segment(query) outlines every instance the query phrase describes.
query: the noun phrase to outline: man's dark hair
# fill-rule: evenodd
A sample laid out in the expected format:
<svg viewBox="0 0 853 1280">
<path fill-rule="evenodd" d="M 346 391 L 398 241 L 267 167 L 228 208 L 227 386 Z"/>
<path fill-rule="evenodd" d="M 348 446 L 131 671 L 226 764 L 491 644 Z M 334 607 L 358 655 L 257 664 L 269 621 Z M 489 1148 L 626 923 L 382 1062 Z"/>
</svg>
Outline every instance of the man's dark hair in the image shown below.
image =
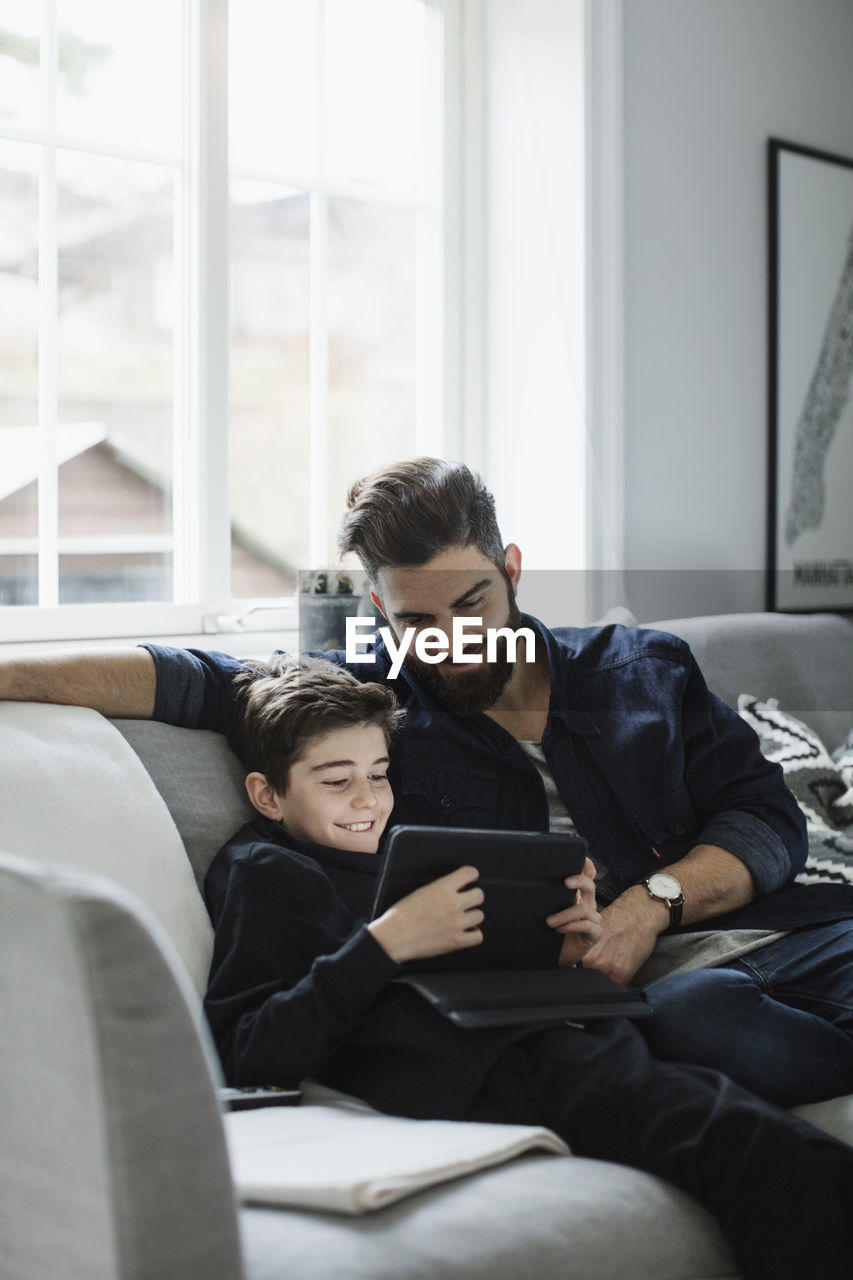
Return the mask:
<svg viewBox="0 0 853 1280">
<path fill-rule="evenodd" d="M 260 771 L 279 795 L 286 793 L 290 769 L 317 737 L 340 728 L 373 724 L 381 729 L 388 744 L 405 714 L 391 689 L 382 684 L 361 682 L 344 668 L 325 660 L 279 654 L 266 663 L 248 663 L 234 678 L 235 719 L 227 741 L 248 772 Z"/>
<path fill-rule="evenodd" d="M 504 548 L 496 518 L 494 498 L 477 475 L 462 463 L 423 457 L 384 466 L 351 485 L 347 498 L 347 510 L 339 529 L 338 544 L 341 555 L 351 551 L 357 555 L 374 586 L 379 569 L 388 566 L 422 566 L 450 547 L 473 545 L 501 571 L 504 567 Z"/>
</svg>

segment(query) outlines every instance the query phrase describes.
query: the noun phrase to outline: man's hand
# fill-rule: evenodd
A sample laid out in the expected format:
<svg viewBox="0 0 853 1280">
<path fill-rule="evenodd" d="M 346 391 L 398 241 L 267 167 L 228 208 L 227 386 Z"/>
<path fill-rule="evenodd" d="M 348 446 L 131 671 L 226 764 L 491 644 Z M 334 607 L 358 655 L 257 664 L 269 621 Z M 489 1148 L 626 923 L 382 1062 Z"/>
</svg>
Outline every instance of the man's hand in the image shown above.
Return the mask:
<svg viewBox="0 0 853 1280">
<path fill-rule="evenodd" d="M 638 885 L 626 891 L 601 913 L 602 937 L 583 957 L 584 967 L 601 970 L 621 985 L 628 983 L 653 951 L 659 932 L 669 925 L 669 912 L 665 905 L 651 898 L 644 885 Z"/>
<path fill-rule="evenodd" d="M 390 957 L 398 963 L 413 959 L 431 957 L 478 945 L 484 940 L 480 927 L 485 917 L 480 907 L 484 900 L 483 891 L 474 884 L 480 872 L 469 866 L 457 869 L 453 872 L 416 890 L 391 906 L 383 915 L 368 925 L 368 929 Z"/>
<path fill-rule="evenodd" d="M 558 962 L 559 967 L 570 967 L 585 959 L 589 949 L 599 941 L 602 935 L 601 917 L 597 909 L 595 895 L 595 868 L 591 860 L 587 857 L 582 873 L 569 877 L 564 881 L 567 887 L 575 891 L 575 900 L 573 906 L 546 918 L 546 923 L 557 932 L 565 934 Z"/>
<path fill-rule="evenodd" d="M 644 883 L 629 887 L 602 912 L 603 937 L 584 957 L 584 966 L 601 970 L 621 984 L 628 983 L 652 953 L 659 934 L 669 927 L 670 917 L 666 904 L 651 897 Z M 731 911 L 752 901 L 755 895 L 755 888 L 750 871 L 736 856 L 715 845 L 702 844 L 696 846 L 680 860 L 663 868 L 676 877 L 682 886 L 685 899 L 682 924 L 692 924 Z"/>
</svg>

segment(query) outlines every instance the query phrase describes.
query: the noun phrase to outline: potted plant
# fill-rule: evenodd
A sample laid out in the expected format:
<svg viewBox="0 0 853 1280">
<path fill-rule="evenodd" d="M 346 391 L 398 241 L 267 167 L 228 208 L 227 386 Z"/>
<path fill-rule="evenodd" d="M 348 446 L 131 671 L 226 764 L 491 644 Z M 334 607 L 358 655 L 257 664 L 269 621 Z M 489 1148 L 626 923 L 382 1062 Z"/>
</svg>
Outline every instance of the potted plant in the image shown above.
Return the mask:
<svg viewBox="0 0 853 1280">
<path fill-rule="evenodd" d="M 346 618 L 358 616 L 362 592 L 356 588 L 353 573 L 342 570 L 299 571 L 299 616 L 300 650 L 344 649 L 346 642 Z"/>
</svg>

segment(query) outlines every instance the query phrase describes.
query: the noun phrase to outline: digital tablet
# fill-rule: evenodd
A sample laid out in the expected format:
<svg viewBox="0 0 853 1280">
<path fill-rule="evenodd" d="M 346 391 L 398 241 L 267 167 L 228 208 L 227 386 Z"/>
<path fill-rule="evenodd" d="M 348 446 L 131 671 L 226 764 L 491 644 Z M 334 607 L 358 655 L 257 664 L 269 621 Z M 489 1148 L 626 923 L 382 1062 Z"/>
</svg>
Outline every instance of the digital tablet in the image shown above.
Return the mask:
<svg viewBox="0 0 853 1280">
<path fill-rule="evenodd" d="M 586 843 L 581 837 L 562 834 L 403 825 L 391 829 L 381 859 L 370 919 L 374 919 L 412 891 L 467 864 L 479 870 L 477 884 L 485 894 L 482 944 L 405 965 L 408 970 L 439 970 L 547 968 L 555 965 L 564 939 L 545 923 L 546 917 L 573 905 L 574 893 L 563 883 L 567 877 L 581 872 L 587 855 Z"/>
</svg>

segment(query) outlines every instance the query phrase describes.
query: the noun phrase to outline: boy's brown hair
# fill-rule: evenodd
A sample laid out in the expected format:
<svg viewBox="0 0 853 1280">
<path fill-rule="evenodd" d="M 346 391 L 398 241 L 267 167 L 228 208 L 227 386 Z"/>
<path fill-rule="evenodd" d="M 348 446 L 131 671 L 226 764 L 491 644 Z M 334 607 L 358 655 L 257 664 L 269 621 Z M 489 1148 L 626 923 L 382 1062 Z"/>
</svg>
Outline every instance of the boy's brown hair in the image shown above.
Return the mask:
<svg viewBox="0 0 853 1280">
<path fill-rule="evenodd" d="M 279 795 L 286 794 L 290 769 L 317 737 L 341 728 L 367 724 L 379 726 L 389 744 L 404 715 L 392 690 L 383 684 L 362 682 L 342 667 L 325 660 L 279 654 L 266 663 L 248 663 L 234 678 L 235 719 L 227 741 L 248 772 L 261 772 Z"/>
<path fill-rule="evenodd" d="M 374 586 L 378 571 L 387 566 L 422 566 L 450 547 L 473 545 L 501 571 L 504 567 L 504 548 L 496 518 L 494 499 L 479 477 L 463 463 L 423 457 L 383 466 L 352 485 L 347 496 L 347 511 L 339 528 L 338 544 L 341 555 L 351 552 L 357 555 Z"/>
</svg>

